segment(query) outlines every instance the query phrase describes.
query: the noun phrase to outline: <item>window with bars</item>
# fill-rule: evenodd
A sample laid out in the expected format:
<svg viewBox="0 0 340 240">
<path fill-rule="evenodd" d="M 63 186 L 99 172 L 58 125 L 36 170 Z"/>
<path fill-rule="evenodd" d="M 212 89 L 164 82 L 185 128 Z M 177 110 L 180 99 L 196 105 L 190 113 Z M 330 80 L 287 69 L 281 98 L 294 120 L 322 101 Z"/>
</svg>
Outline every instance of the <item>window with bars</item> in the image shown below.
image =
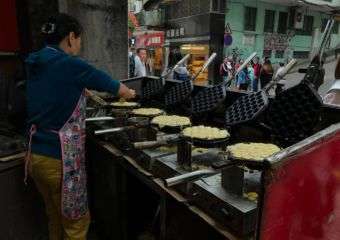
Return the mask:
<svg viewBox="0 0 340 240">
<path fill-rule="evenodd" d="M 278 28 L 277 31 L 278 33 L 285 34 L 287 33 L 288 15 L 288 13 L 286 12 L 279 12 Z"/>
<path fill-rule="evenodd" d="M 225 9 L 226 1 L 224 0 L 211 0 L 211 12 L 216 12 L 225 13 Z"/>
<path fill-rule="evenodd" d="M 304 16 L 304 18 L 303 29 L 301 30 L 297 30 L 296 33 L 298 35 L 312 35 L 313 31 L 314 17 L 312 16 Z"/>
<path fill-rule="evenodd" d="M 271 58 L 272 56 L 272 50 L 263 50 L 263 57 L 266 57 Z"/>
<path fill-rule="evenodd" d="M 275 58 L 284 58 L 284 51 L 282 50 L 276 50 L 275 53 Z"/>
<path fill-rule="evenodd" d="M 256 22 L 257 12 L 257 8 L 249 7 L 245 7 L 245 11 L 244 20 L 245 18 L 244 26 L 244 30 L 249 31 L 255 31 L 256 29 Z"/>
<path fill-rule="evenodd" d="M 270 32 L 270 33 L 274 32 L 275 15 L 275 11 L 269 10 L 265 10 L 265 19 L 264 28 L 264 32 Z"/>
<path fill-rule="evenodd" d="M 336 21 L 334 24 L 332 31 L 333 34 L 338 34 L 339 32 L 339 22 Z M 325 29 L 328 21 L 328 19 L 322 19 L 321 28 L 321 32 L 324 32 Z"/>
<path fill-rule="evenodd" d="M 293 58 L 300 59 L 305 59 L 309 57 L 309 53 L 311 52 L 308 51 L 294 51 L 293 54 Z"/>
</svg>

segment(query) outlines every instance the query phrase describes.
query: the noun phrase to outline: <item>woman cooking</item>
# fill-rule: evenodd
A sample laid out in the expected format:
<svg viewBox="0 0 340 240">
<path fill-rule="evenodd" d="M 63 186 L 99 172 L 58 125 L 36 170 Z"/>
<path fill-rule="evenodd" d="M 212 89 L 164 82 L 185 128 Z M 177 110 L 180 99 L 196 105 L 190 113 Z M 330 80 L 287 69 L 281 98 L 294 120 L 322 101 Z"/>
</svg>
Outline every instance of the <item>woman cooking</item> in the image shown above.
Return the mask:
<svg viewBox="0 0 340 240">
<path fill-rule="evenodd" d="M 85 239 L 90 221 L 87 199 L 85 162 L 85 110 L 86 104 L 85 89 L 92 89 L 100 91 L 106 91 L 127 99 L 135 97 L 135 91 L 128 88 L 123 84 L 77 57 L 81 48 L 81 37 L 83 30 L 78 21 L 72 17 L 65 14 L 59 14 L 58 16 L 50 18 L 48 22 L 42 26 L 42 30 L 47 46 L 39 51 L 31 54 L 26 60 L 28 76 L 27 87 L 28 115 L 28 125 L 30 129 L 30 135 L 29 149 L 26 159 L 26 174 L 28 170 L 39 190 L 43 196 L 49 221 L 49 230 L 50 240 L 59 239 L 78 240 Z"/>
</svg>

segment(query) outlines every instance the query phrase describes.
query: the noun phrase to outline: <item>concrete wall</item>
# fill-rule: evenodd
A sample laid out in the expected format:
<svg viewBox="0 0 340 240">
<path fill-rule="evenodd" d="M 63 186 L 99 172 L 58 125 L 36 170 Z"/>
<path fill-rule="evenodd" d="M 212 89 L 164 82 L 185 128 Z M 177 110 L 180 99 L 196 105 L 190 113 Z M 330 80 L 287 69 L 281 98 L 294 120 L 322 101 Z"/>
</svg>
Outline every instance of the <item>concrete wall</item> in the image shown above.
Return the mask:
<svg viewBox="0 0 340 240">
<path fill-rule="evenodd" d="M 21 45 L 23 46 L 23 50 L 26 54 L 26 52 L 36 51 L 43 47 L 43 41 L 41 33 L 41 27 L 51 15 L 55 15 L 58 11 L 58 0 L 52 0 L 48 1 L 42 0 L 23 0 L 21 1 L 17 1 L 18 6 L 19 22 L 19 28 L 20 34 L 23 34 L 21 41 Z"/>
<path fill-rule="evenodd" d="M 84 27 L 85 31 L 83 38 L 83 49 L 82 56 L 89 62 L 99 68 L 109 73 L 114 79 L 123 79 L 128 77 L 128 28 L 127 24 L 128 0 L 59 0 L 59 11 L 67 13 L 77 18 Z"/>
<path fill-rule="evenodd" d="M 238 52 L 242 54 L 241 57 L 244 58 L 249 55 L 254 51 L 258 52 L 259 56 L 262 56 L 264 48 L 264 26 L 265 10 L 272 10 L 276 12 L 274 27 L 274 33 L 277 29 L 279 16 L 279 12 L 289 12 L 289 7 L 275 4 L 265 3 L 258 0 L 239 0 L 227 1 L 228 12 L 226 14 L 226 23 L 229 23 L 232 30 L 233 44 L 227 48 L 225 48 L 225 54 L 227 55 L 231 53 L 233 49 L 238 49 Z M 327 16 L 322 13 L 309 11 L 307 9 L 306 15 L 313 16 L 314 18 L 313 26 L 314 32 L 314 36 L 296 35 L 292 38 L 284 56 L 291 58 L 293 51 L 307 51 L 312 52 L 314 48 L 318 45 L 318 42 L 321 37 L 320 29 L 321 25 L 321 18 L 327 18 Z M 244 31 L 244 10 L 246 6 L 252 7 L 256 7 L 257 9 L 256 31 L 252 32 Z M 340 43 L 340 35 L 332 34 L 331 47 L 334 47 Z M 244 44 L 244 36 L 255 36 L 255 40 L 253 44 Z M 272 56 L 272 62 L 278 62 L 284 60 L 279 58 L 275 58 L 275 54 L 273 51 Z"/>
</svg>

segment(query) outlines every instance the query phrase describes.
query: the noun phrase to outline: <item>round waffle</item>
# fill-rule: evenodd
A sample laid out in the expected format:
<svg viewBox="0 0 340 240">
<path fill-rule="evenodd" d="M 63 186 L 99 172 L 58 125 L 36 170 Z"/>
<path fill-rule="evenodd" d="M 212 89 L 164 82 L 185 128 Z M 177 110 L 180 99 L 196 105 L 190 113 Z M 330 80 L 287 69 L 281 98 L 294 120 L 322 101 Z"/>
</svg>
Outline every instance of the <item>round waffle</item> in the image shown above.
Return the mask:
<svg viewBox="0 0 340 240">
<path fill-rule="evenodd" d="M 174 115 L 159 115 L 161 116 L 154 117 L 151 122 L 151 123 L 159 126 L 160 128 L 168 126 L 169 127 L 182 127 L 191 125 L 191 122 L 189 118 L 187 117 L 180 116 Z"/>
<path fill-rule="evenodd" d="M 260 161 L 280 151 L 279 147 L 273 144 L 257 143 L 237 143 L 239 144 L 232 145 L 227 147 L 227 151 L 229 152 L 231 157 L 235 159 L 240 159 L 249 160 Z"/>
<path fill-rule="evenodd" d="M 112 102 L 110 105 L 114 107 L 123 108 L 130 108 L 139 106 L 140 105 L 136 102 L 129 102 L 123 101 L 119 101 L 117 102 Z"/>
<path fill-rule="evenodd" d="M 189 138 L 199 139 L 204 140 L 214 140 L 225 139 L 229 137 L 230 135 L 227 130 L 222 130 L 217 128 L 205 126 L 192 126 L 194 127 L 189 127 L 184 129 L 182 132 L 183 136 Z"/>
<path fill-rule="evenodd" d="M 163 110 L 156 108 L 139 108 L 132 110 L 132 112 L 134 115 L 147 116 L 152 117 L 150 116 L 155 116 L 163 114 L 164 112 Z"/>
</svg>

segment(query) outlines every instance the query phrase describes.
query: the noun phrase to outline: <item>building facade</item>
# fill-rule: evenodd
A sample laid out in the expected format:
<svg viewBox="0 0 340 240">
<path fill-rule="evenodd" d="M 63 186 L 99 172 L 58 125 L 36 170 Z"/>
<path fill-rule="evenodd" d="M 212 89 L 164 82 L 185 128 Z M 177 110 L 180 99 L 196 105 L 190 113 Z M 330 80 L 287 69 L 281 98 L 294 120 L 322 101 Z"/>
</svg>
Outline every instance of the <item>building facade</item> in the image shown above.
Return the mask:
<svg viewBox="0 0 340 240">
<path fill-rule="evenodd" d="M 205 62 L 214 51 L 218 54 L 216 58 L 209 67 L 208 70 L 199 75 L 195 81 L 195 84 L 200 85 L 205 85 L 209 83 L 214 83 L 219 77 L 218 69 L 223 57 L 223 44 L 224 24 L 226 4 L 226 0 L 181 0 L 165 6 L 165 19 L 166 39 L 165 46 L 170 56 L 173 51 L 180 51 L 182 55 L 191 54 L 191 57 L 187 65 L 189 71 L 193 76 L 198 72 Z"/>
<path fill-rule="evenodd" d="M 141 26 L 142 30 L 153 30 L 164 31 L 165 35 L 165 41 L 163 47 L 163 69 L 171 67 L 178 59 L 180 51 L 181 56 L 188 54 L 192 55 L 187 63 L 187 67 L 190 73 L 194 75 L 198 72 L 205 62 L 213 52 L 217 52 L 217 57 L 207 70 L 198 76 L 195 83 L 200 85 L 204 85 L 215 82 L 219 77 L 218 69 L 223 57 L 223 39 L 225 18 L 226 0 L 171 0 L 157 1 L 153 0 L 145 1 L 131 0 L 130 6 L 136 6 L 129 9 L 134 10 Z M 157 8 L 146 11 L 145 10 L 137 11 L 141 1 L 144 5 L 151 1 L 160 3 Z"/>
<path fill-rule="evenodd" d="M 270 57 L 273 62 L 278 62 L 285 61 L 291 58 L 305 59 L 311 56 L 316 50 L 322 35 L 323 30 L 330 16 L 328 11 L 314 5 L 310 5 L 296 1 L 288 0 L 227 0 L 226 20 L 225 22 L 227 35 L 231 36 L 232 42 L 229 40 L 225 46 L 224 51 L 224 55 L 235 55 L 244 59 L 253 52 L 257 52 L 260 57 Z M 337 47 L 340 43 L 339 26 L 338 21 L 334 27 L 328 47 L 329 49 Z"/>
</svg>

